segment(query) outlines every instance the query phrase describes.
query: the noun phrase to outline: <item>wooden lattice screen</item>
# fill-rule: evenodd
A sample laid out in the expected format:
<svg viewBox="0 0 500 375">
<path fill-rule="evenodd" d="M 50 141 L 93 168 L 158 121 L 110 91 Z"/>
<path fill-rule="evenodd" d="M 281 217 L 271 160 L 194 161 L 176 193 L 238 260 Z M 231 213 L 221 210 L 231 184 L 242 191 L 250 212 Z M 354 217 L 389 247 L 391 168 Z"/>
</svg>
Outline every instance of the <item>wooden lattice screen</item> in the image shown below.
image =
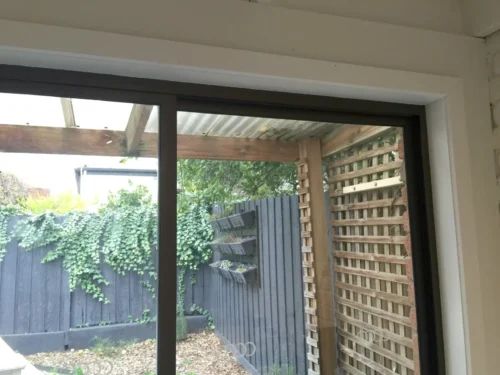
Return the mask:
<svg viewBox="0 0 500 375">
<path fill-rule="evenodd" d="M 334 263 L 336 323 L 339 355 L 337 364 L 345 375 L 420 375 L 419 366 L 413 278 L 404 167 L 404 151 L 400 132 L 394 131 L 374 140 L 353 145 L 343 151 L 333 155 L 333 161 L 328 163 Z"/>
<path fill-rule="evenodd" d="M 321 147 L 319 138 L 305 139 L 299 143 L 300 159 L 297 163 L 298 170 L 300 219 L 303 257 L 302 262 L 303 270 L 306 334 L 307 360 L 308 375 L 334 374 L 336 363 L 333 298 L 329 253 L 328 237 L 325 207 Z"/>
<path fill-rule="evenodd" d="M 309 184 L 308 165 L 306 160 L 301 160 L 297 162 L 299 187 L 299 202 L 303 260 L 303 270 L 304 292 L 306 329 L 307 359 L 308 375 L 319 374 L 319 350 L 318 346 L 319 342 L 317 308 L 314 261 L 312 232 L 311 217 L 311 211 L 309 195 Z"/>
</svg>

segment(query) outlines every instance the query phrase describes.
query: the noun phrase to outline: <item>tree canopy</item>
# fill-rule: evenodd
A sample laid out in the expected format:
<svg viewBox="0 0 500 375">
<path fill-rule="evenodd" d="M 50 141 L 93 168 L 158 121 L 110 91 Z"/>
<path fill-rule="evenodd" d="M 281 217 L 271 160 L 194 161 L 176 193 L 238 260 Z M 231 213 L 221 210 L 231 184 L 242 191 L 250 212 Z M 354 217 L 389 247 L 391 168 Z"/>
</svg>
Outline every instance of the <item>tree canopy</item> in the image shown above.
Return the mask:
<svg viewBox="0 0 500 375">
<path fill-rule="evenodd" d="M 191 202 L 203 202 L 207 204 L 227 204 L 239 201 L 259 199 L 266 197 L 296 194 L 298 186 L 296 175 L 296 165 L 292 163 L 264 162 L 224 161 L 209 160 L 179 159 L 178 164 L 178 186 L 181 192 L 178 198 L 181 210 Z"/>
</svg>

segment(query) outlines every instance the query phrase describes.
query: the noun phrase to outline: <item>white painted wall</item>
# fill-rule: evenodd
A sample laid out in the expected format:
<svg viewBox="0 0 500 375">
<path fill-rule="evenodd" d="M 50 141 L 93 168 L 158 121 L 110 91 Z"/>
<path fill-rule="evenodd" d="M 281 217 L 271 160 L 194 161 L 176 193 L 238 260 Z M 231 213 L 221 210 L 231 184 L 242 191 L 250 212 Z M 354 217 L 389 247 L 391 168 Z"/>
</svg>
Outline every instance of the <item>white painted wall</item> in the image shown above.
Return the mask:
<svg viewBox="0 0 500 375">
<path fill-rule="evenodd" d="M 61 0 L 46 0 L 42 2 L 29 1 L 3 0 L 0 5 L 2 18 L 14 20 L 43 20 L 49 24 L 59 24 L 77 27 L 84 25 L 74 20 L 87 18 L 86 23 L 107 24 L 110 31 L 119 24 L 126 26 L 134 36 L 141 30 L 145 33 L 160 35 L 167 29 L 173 30 L 181 27 L 195 24 L 220 9 L 228 9 L 239 8 L 243 5 L 253 8 L 265 6 L 282 7 L 373 21 L 458 34 L 463 34 L 462 12 L 459 0 L 267 0 L 251 2 L 244 0 L 217 0 L 205 1 L 202 7 L 199 1 L 176 1 L 144 0 L 140 2 L 125 1 L 116 9 L 114 2 L 90 0 L 83 2 L 68 2 Z M 247 19 L 226 19 L 221 26 L 229 30 L 252 24 L 251 16 Z M 117 9 L 134 15 L 134 23 L 126 17 L 115 16 Z M 280 31 L 267 29 L 268 34 Z M 183 18 L 174 16 L 183 13 Z M 301 29 L 302 25 L 298 23 L 296 28 Z M 95 6 L 100 11 L 94 12 Z M 147 24 L 146 28 L 141 27 Z"/>
<path fill-rule="evenodd" d="M 310 11 L 359 19 L 382 22 L 392 24 L 459 34 L 463 34 L 462 12 L 459 0 L 263 0 L 261 3 L 293 9 Z"/>
<path fill-rule="evenodd" d="M 500 30 L 486 39 L 487 59 L 488 64 L 489 82 L 491 109 L 493 126 L 494 144 L 494 157 L 496 170 L 497 186 L 497 199 L 500 209 Z"/>
<path fill-rule="evenodd" d="M 189 34 L 180 31 L 188 26 L 199 23 L 201 19 L 209 19 L 213 13 L 221 9 L 231 12 L 247 6 L 248 17 L 224 20 L 221 24 L 211 26 L 211 28 L 223 28 L 227 30 L 241 29 L 253 24 L 253 9 L 263 7 L 293 9 L 390 24 L 470 36 L 484 37 L 500 29 L 500 2 L 496 0 L 307 0 L 214 0 L 202 2 L 198 0 L 171 1 L 147 0 L 136 2 L 128 0 L 122 2 L 118 8 L 114 1 L 100 2 L 96 0 L 75 3 L 62 0 L 30 1 L 3 0 L 0 5 L 0 13 L 3 19 L 33 22 L 40 22 L 45 24 L 96 29 L 96 25 L 101 25 L 105 31 L 118 31 L 121 27 L 128 35 L 140 35 L 152 37 L 165 37 L 167 32 L 172 38 L 176 33 L 180 40 Z M 135 15 L 131 23 L 127 17 L 116 16 L 117 8 L 125 14 Z M 258 32 L 275 33 L 280 31 L 270 29 L 256 30 Z M 300 22 L 295 25 L 299 31 L 304 25 Z"/>
<path fill-rule="evenodd" d="M 464 27 L 465 31 L 468 35 L 472 35 L 480 37 L 485 37 L 500 29 L 500 1 L 496 0 L 462 0 L 462 10 L 464 22 Z"/>
<path fill-rule="evenodd" d="M 5 18 L 100 31 L 110 31 L 121 35 L 0 21 L 0 62 L 69 68 L 137 76 L 162 78 L 299 92 L 428 104 L 435 187 L 438 240 L 441 262 L 444 309 L 449 374 L 497 375 L 500 364 L 500 326 L 496 323 L 500 312 L 499 277 L 500 253 L 497 246 L 500 242 L 499 219 L 495 202 L 496 192 L 485 47 L 482 40 L 455 35 L 240 2 L 189 0 L 152 5 L 124 0 L 108 0 L 93 8 L 93 2 L 68 3 L 60 0 L 43 2 L 25 1 L 22 6 L 9 0 L 3 2 L 1 16 Z M 463 350 L 463 331 L 467 336 L 467 356 Z M 113 17 L 117 8 L 122 17 Z"/>
</svg>

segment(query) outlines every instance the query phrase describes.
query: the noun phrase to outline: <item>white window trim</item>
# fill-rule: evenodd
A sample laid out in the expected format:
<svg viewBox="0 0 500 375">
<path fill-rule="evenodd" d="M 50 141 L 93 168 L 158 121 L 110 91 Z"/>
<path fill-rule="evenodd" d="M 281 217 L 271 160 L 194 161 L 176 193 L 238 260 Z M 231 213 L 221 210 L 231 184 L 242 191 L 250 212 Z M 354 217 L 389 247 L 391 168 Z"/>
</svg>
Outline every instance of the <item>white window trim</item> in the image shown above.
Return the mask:
<svg viewBox="0 0 500 375">
<path fill-rule="evenodd" d="M 479 215 L 472 202 L 473 192 L 471 173 L 471 157 L 468 144 L 463 79 L 459 78 L 314 60 L 129 36 L 0 20 L 0 63 L 55 68 L 200 83 L 291 92 L 424 105 L 426 105 L 439 265 L 445 347 L 447 359 L 447 373 L 455 375 L 476 374 L 488 374 L 483 316 L 484 300 L 481 295 L 481 265 L 474 251 L 479 248 L 476 221 Z M 33 35 L 44 36 L 35 41 Z"/>
</svg>

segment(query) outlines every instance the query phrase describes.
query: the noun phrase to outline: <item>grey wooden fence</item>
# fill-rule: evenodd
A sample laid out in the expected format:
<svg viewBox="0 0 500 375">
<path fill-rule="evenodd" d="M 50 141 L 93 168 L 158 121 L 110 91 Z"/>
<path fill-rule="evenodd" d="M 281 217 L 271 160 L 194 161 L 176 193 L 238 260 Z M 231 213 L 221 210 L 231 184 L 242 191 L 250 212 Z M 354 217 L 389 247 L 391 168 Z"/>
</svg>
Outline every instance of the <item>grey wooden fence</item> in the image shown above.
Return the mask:
<svg viewBox="0 0 500 375">
<path fill-rule="evenodd" d="M 32 252 L 27 252 L 18 246 L 17 241 L 11 241 L 7 246 L 7 251 L 3 260 L 0 264 L 0 334 L 11 334 L 37 332 L 50 332 L 69 330 L 70 322 L 69 312 L 70 308 L 70 297 L 67 272 L 63 272 L 61 259 L 47 264 L 41 264 L 41 261 L 51 248 L 45 247 Z M 9 220 L 8 229 L 10 232 L 19 218 L 15 217 Z"/>
<path fill-rule="evenodd" d="M 298 200 L 297 196 L 291 196 L 239 203 L 235 208 L 239 212 L 257 208 L 259 239 L 259 285 L 233 283 L 214 274 L 205 265 L 196 273 L 196 284 L 191 284 L 189 272 L 184 278 L 186 289 L 184 301 L 186 311 L 194 304 L 210 311 L 214 319 L 217 333 L 229 347 L 235 349 L 239 361 L 252 373 L 263 374 L 275 365 L 287 365 L 293 368 L 298 375 L 306 374 L 305 326 L 303 309 L 302 256 L 301 251 Z M 14 241 L 8 244 L 6 256 L 0 264 L 0 334 L 33 333 L 63 331 L 81 326 L 120 323 L 139 318 L 146 309 L 151 310 L 151 317 L 156 315 L 155 303 L 150 293 L 140 285 L 141 277 L 134 274 L 122 276 L 116 274 L 105 264 L 101 265 L 103 276 L 111 283 L 103 289 L 110 301 L 109 305 L 100 303 L 80 290 L 69 293 L 68 279 L 60 260 L 41 265 L 42 259 L 51 247 L 26 252 Z M 19 218 L 12 218 L 8 224 L 11 229 Z"/>
<path fill-rule="evenodd" d="M 50 250 L 54 249 L 54 245 L 27 251 L 20 247 L 13 239 L 7 246 L 5 257 L 0 264 L 0 335 L 53 332 L 66 331 L 71 328 L 122 323 L 141 319 L 145 311 L 149 310 L 149 317 L 156 317 L 156 302 L 149 291 L 141 285 L 141 281 L 149 277 L 130 273 L 123 276 L 117 274 L 105 263 L 101 261 L 101 270 L 106 280 L 111 282 L 102 289 L 110 302 L 106 304 L 98 301 L 78 288 L 73 292 L 69 291 L 68 273 L 64 270 L 60 259 L 44 264 L 40 262 Z M 204 285 L 210 274 L 202 269 L 196 276 L 196 284 L 190 282 L 191 274 L 187 272 L 184 279 L 186 290 L 184 301 L 186 312 L 194 304 L 201 306 L 208 300 L 204 293 L 209 288 Z M 10 232 L 22 217 L 13 217 L 9 220 L 8 229 Z"/>
<path fill-rule="evenodd" d="M 233 349 L 239 360 L 253 374 L 263 374 L 270 371 L 275 366 L 293 368 L 296 374 L 307 374 L 306 364 L 304 308 L 298 196 L 278 197 L 238 204 L 234 209 L 238 212 L 257 209 L 260 253 L 258 265 L 259 269 L 260 285 L 248 285 L 231 282 L 217 275 L 212 275 L 211 302 L 209 309 L 213 315 L 217 332 L 229 347 Z"/>
</svg>

